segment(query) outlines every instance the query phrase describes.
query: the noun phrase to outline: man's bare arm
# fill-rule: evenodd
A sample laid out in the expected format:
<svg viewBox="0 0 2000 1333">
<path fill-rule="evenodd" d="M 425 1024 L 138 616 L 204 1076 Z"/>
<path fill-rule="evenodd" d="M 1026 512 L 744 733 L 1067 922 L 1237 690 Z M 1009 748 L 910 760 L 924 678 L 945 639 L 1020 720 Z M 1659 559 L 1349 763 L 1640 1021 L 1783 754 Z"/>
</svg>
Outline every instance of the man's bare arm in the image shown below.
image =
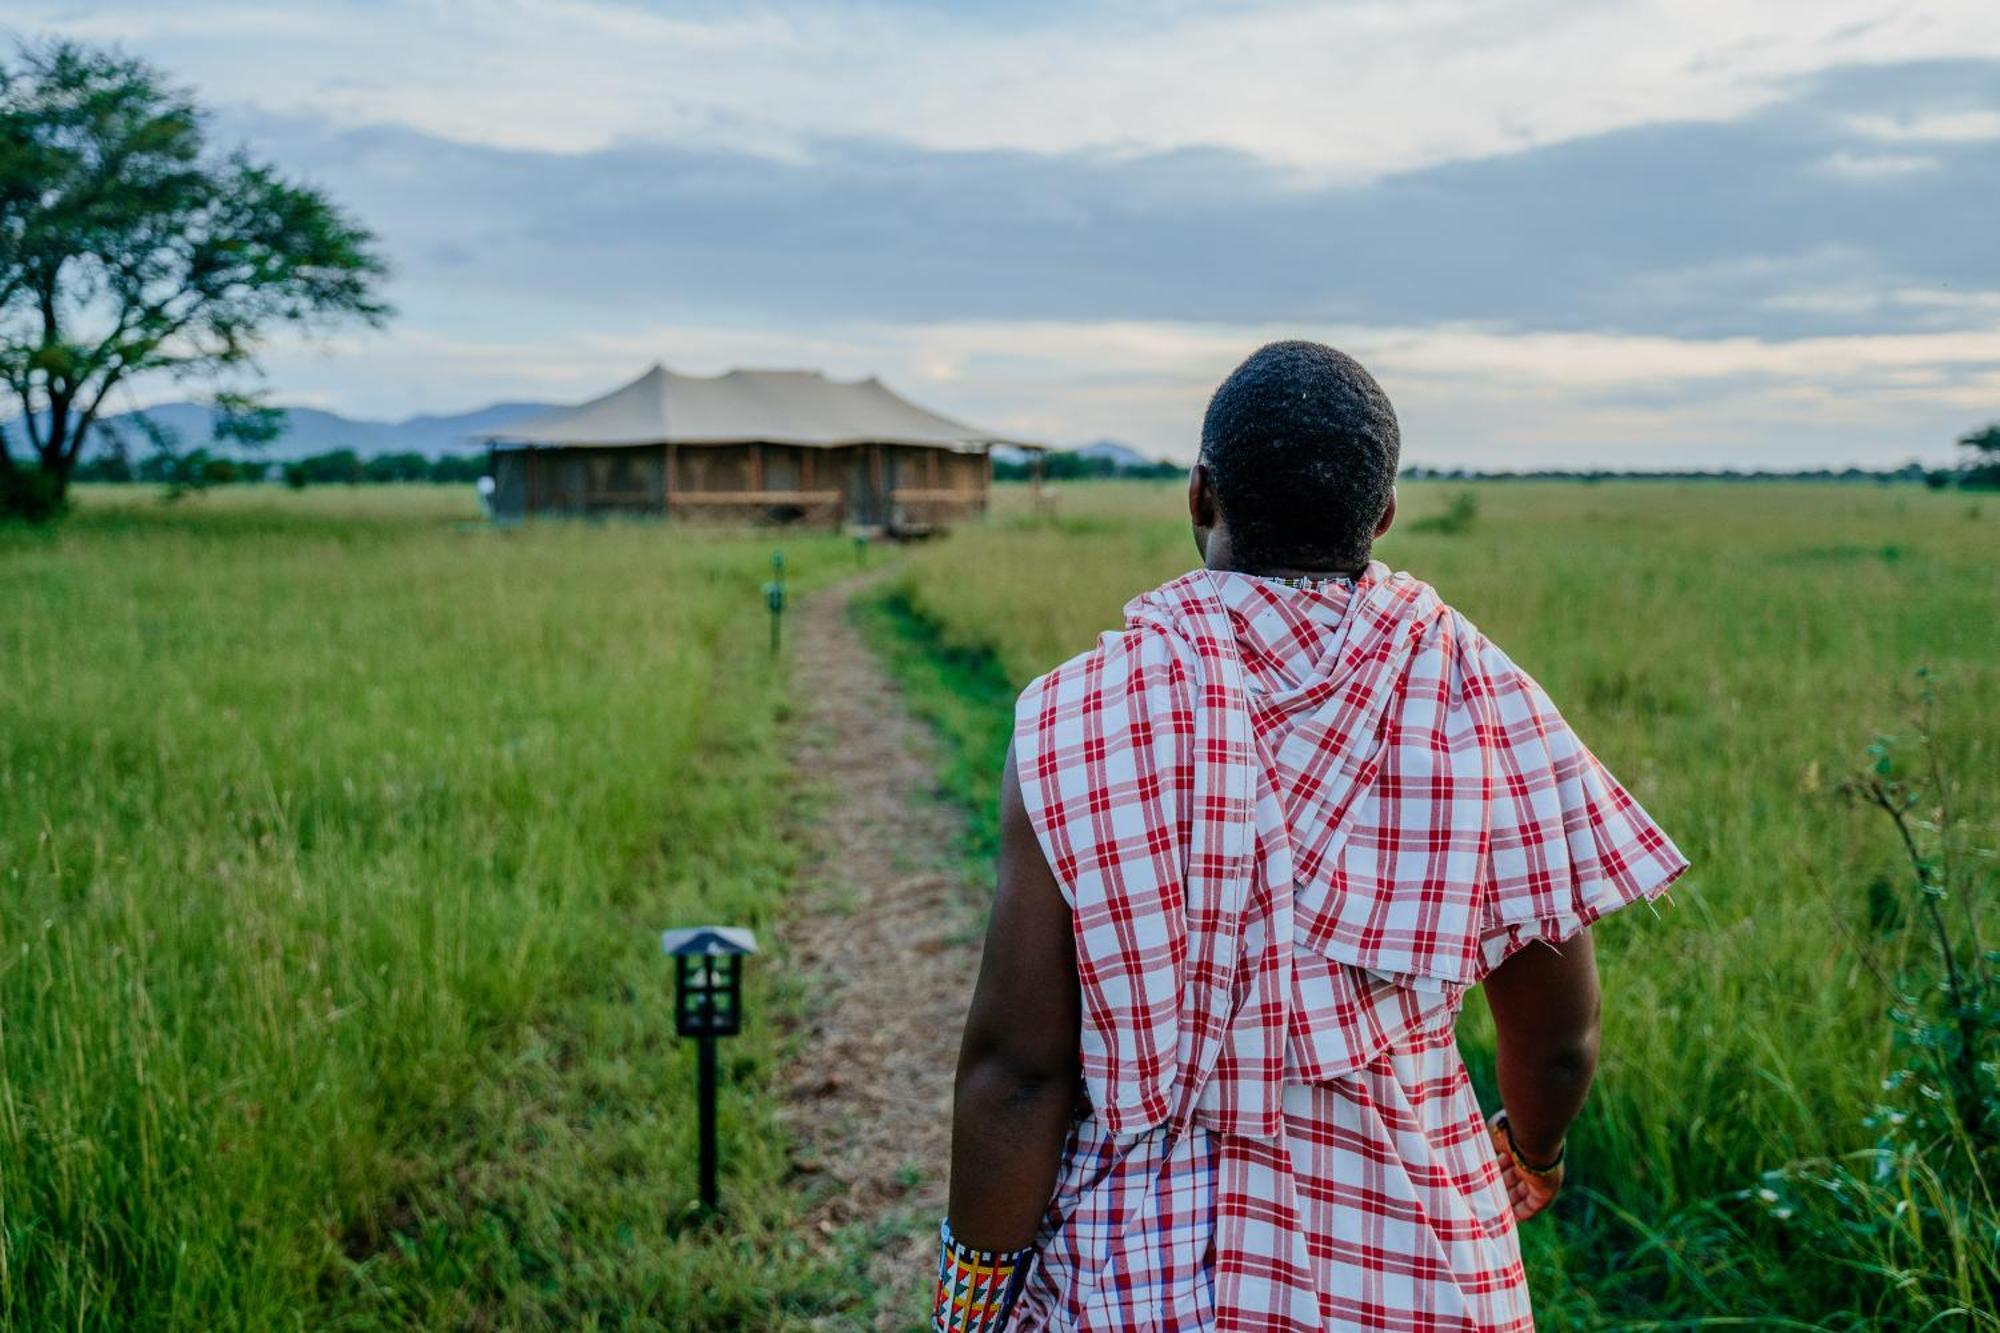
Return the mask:
<svg viewBox="0 0 2000 1333">
<path fill-rule="evenodd" d="M 1030 1245 L 1053 1191 L 1078 1086 L 1080 1003 L 1070 908 L 1060 893 L 1025 812 L 1011 749 L 1003 778 L 996 890 L 978 979 L 964 1032 L 956 1080 L 948 1219 L 954 1235 L 967 1246 L 1011 1251 Z"/>
<path fill-rule="evenodd" d="M 1586 930 L 1556 949 L 1535 943 L 1517 952 L 1485 978 L 1484 989 L 1497 1031 L 1497 1071 L 1503 1105 L 1516 1149 L 1532 1164 L 1548 1162 L 1560 1153 L 1567 1130 L 1582 1106 L 1594 1076 L 1598 1050 L 1600 994 L 1593 945 Z M 1541 1179 L 1521 1173 L 1507 1156 L 1504 1141 L 1499 1138 L 1503 1171 L 1517 1218 L 1524 1219 L 1546 1207 L 1560 1183 L 1560 1175 Z"/>
</svg>

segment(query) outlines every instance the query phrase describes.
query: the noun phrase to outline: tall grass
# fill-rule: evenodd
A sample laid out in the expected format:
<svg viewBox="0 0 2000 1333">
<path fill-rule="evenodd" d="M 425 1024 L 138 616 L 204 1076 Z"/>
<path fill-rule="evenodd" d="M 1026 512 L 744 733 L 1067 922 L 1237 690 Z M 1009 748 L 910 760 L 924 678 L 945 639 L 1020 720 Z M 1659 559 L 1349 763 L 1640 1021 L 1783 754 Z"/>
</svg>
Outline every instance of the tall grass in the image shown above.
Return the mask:
<svg viewBox="0 0 2000 1333">
<path fill-rule="evenodd" d="M 1675 836 L 1694 863 L 1663 917 L 1630 911 L 1598 928 L 1607 998 L 1601 1079 L 1574 1137 L 1572 1185 L 1556 1220 L 1523 1231 L 1534 1291 L 1546 1327 L 1590 1328 L 1719 1318 L 1831 1328 L 1995 1325 L 2000 1292 L 2000 1212 L 1984 1189 L 1931 1172 L 1924 1160 L 1839 1175 L 1871 1181 L 1877 1197 L 1842 1212 L 1786 1208 L 1764 1176 L 1791 1166 L 1794 1183 L 1875 1150 L 1874 1118 L 1896 1056 L 1882 965 L 1922 939 L 1880 919 L 1881 887 L 1908 875 L 1892 835 L 1833 796 L 1876 732 L 1896 730 L 1908 716 L 1917 668 L 1927 665 L 1940 700 L 1933 724 L 1956 815 L 1976 849 L 1971 870 L 1990 902 L 2000 793 L 2000 510 L 1911 488 L 1634 484 L 1404 487 L 1405 522 L 1379 554 L 1433 582 L 1546 685 L 1585 737 Z M 1114 625 L 1126 598 L 1195 564 L 1176 486 L 1067 487 L 1051 520 L 1016 509 L 916 556 L 898 594 L 960 658 L 985 649 L 1015 688 Z M 996 775 L 1005 726 L 957 725 L 967 770 Z M 1492 1031 L 1475 1003 L 1462 1033 L 1469 1061 L 1490 1098 Z M 1983 949 L 2000 945 L 1989 912 L 1971 925 Z M 1925 1211 L 1930 1196 L 1956 1191 L 1949 1208 Z M 971 797 L 991 803 L 990 778 Z"/>
<path fill-rule="evenodd" d="M 14 1328 L 768 1326 L 840 1308 L 856 1294 L 795 1232 L 766 1075 L 776 1039 L 764 1020 L 727 1047 L 723 1154 L 732 1226 L 710 1237 L 692 1226 L 692 1066 L 672 1030 L 657 928 L 712 919 L 763 925 L 785 884 L 787 780 L 777 742 L 785 682 L 764 660 L 762 601 L 770 543 L 686 538 L 662 527 L 483 529 L 468 491 L 412 488 L 280 496 L 261 489 L 164 505 L 138 492 L 94 497 L 53 533 L 0 532 L 0 1324 Z M 832 542 L 786 542 L 795 578 L 846 561 Z M 775 967 L 751 968 L 756 1011 L 797 1002 Z"/>
</svg>

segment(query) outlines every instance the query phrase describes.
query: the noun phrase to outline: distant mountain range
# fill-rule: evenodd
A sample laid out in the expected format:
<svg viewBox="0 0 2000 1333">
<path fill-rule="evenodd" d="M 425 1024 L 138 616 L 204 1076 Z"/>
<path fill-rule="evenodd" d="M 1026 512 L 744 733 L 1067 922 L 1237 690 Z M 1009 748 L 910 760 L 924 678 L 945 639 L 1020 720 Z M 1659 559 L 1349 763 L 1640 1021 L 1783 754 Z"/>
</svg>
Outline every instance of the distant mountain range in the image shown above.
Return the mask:
<svg viewBox="0 0 2000 1333">
<path fill-rule="evenodd" d="M 1108 462 L 1114 470 L 1121 471 L 1155 466 L 1161 460 L 1145 455 L 1125 443 L 1110 439 L 1103 439 L 1071 450 L 1084 459 Z"/>
<path fill-rule="evenodd" d="M 1059 448 L 1052 450 L 1052 454 L 1067 454 L 1089 462 L 1107 465 L 1112 472 L 1120 472 L 1157 467 L 1163 461 L 1147 455 L 1120 441 L 1109 439 L 1102 439 L 1091 443 L 1071 448 Z M 1026 463 L 1028 456 L 1026 451 L 1003 446 L 994 448 L 993 456 L 998 462 L 1017 465 Z"/>
<path fill-rule="evenodd" d="M 484 447 L 479 436 L 558 405 L 539 402 L 502 402 L 459 414 L 420 414 L 396 422 L 349 417 L 320 409 L 300 407 L 286 408 L 286 426 L 280 437 L 254 454 L 257 458 L 285 461 L 347 448 L 364 457 L 413 451 L 428 457 L 476 452 Z M 214 413 L 207 405 L 184 401 L 158 405 L 138 413 L 125 413 L 108 419 L 114 428 L 123 423 L 128 446 L 137 458 L 150 452 L 145 438 L 131 420 L 142 415 L 173 432 L 185 448 L 206 447 L 211 443 Z M 94 455 L 107 443 L 102 432 L 93 432 L 90 448 Z M 22 439 L 21 421 L 18 417 L 6 427 L 12 440 Z M 239 446 L 225 445 L 220 452 L 240 452 Z"/>
<path fill-rule="evenodd" d="M 397 421 L 352 418 L 330 411 L 305 407 L 287 407 L 285 429 L 278 439 L 253 454 L 255 458 L 282 462 L 348 448 L 364 458 L 412 451 L 427 456 L 475 453 L 484 447 L 481 437 L 533 414 L 563 405 L 530 401 L 501 402 L 458 414 L 421 414 Z M 145 438 L 132 419 L 143 415 L 174 433 L 183 448 L 210 447 L 215 413 L 210 406 L 180 400 L 106 419 L 115 428 L 122 424 L 135 460 L 150 451 Z M 1117 440 L 1101 439 L 1075 448 L 1054 450 L 1122 472 L 1156 466 L 1158 461 Z M 993 450 L 995 459 L 1004 463 L 1023 463 L 1026 453 L 1004 447 Z M 23 439 L 20 417 L 5 426 L 12 440 Z M 93 433 L 91 453 L 99 453 L 107 442 L 101 430 Z M 228 454 L 243 452 L 238 445 L 222 445 L 217 451 Z"/>
</svg>

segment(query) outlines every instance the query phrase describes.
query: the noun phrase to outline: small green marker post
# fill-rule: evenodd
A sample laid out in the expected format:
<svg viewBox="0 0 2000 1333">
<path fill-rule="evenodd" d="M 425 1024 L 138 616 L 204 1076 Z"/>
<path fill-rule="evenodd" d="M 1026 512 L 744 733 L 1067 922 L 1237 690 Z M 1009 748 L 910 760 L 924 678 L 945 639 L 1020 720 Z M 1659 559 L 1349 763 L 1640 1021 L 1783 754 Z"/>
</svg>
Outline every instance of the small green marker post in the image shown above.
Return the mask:
<svg viewBox="0 0 2000 1333">
<path fill-rule="evenodd" d="M 770 615 L 769 630 L 769 655 L 774 658 L 778 656 L 781 646 L 781 624 L 785 601 L 784 572 L 784 553 L 780 550 L 774 550 L 772 558 L 773 578 L 763 586 L 763 591 Z"/>
<path fill-rule="evenodd" d="M 853 534 L 852 541 L 858 567 L 865 567 L 869 542 L 866 533 L 857 531 Z"/>
</svg>

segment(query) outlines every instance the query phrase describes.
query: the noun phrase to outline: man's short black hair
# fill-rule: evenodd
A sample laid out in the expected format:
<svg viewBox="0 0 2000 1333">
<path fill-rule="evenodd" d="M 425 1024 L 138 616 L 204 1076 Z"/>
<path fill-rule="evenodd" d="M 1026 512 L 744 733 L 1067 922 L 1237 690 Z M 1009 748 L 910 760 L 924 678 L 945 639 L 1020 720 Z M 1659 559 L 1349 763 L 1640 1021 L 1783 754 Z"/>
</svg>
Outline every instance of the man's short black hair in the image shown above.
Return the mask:
<svg viewBox="0 0 2000 1333">
<path fill-rule="evenodd" d="M 1400 439 L 1394 408 L 1377 382 L 1358 362 L 1334 348 L 1308 341 L 1281 341 L 1261 347 L 1227 377 L 1211 399 L 1203 422 L 1201 457 L 1229 531 L 1235 561 L 1240 567 L 1309 570 L 1357 568 L 1368 559 L 1376 526 L 1390 501 L 1399 463 Z"/>
</svg>

